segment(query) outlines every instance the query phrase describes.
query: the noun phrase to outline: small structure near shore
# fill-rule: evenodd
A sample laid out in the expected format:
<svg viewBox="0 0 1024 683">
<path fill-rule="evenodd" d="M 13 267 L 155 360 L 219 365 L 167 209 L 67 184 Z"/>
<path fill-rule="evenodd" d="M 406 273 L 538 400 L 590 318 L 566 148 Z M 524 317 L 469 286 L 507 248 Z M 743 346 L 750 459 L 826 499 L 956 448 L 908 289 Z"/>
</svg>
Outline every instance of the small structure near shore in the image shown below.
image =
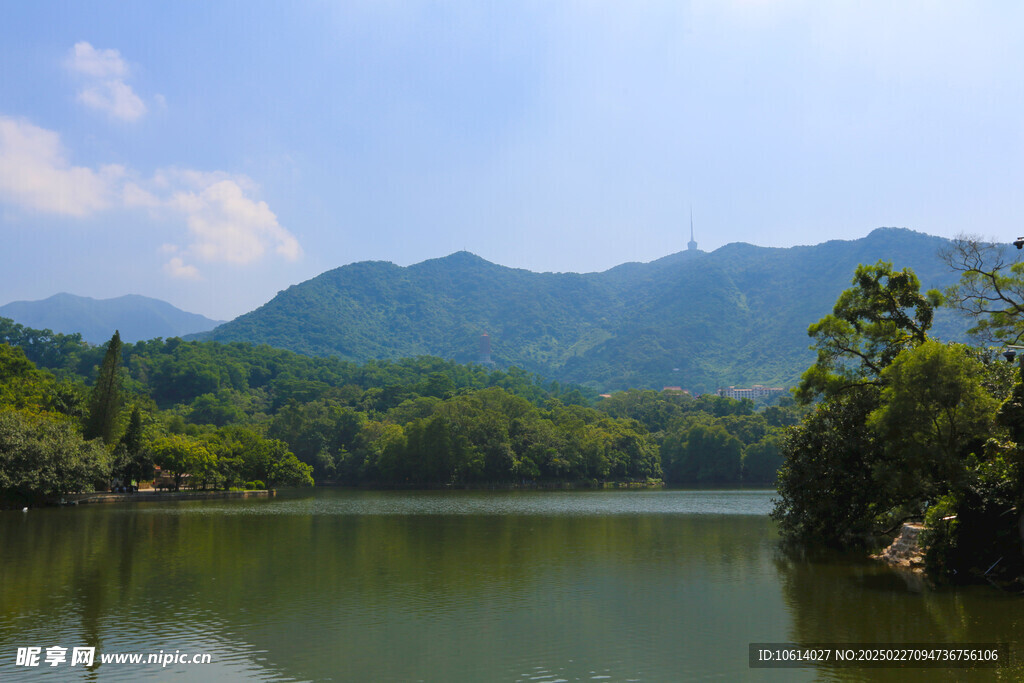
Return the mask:
<svg viewBox="0 0 1024 683">
<path fill-rule="evenodd" d="M 918 571 L 923 571 L 924 565 L 924 550 L 920 541 L 920 534 L 924 529 L 924 525 L 919 523 L 904 523 L 900 532 L 889 546 L 880 553 L 872 556 L 874 558 L 896 567 Z"/>
</svg>

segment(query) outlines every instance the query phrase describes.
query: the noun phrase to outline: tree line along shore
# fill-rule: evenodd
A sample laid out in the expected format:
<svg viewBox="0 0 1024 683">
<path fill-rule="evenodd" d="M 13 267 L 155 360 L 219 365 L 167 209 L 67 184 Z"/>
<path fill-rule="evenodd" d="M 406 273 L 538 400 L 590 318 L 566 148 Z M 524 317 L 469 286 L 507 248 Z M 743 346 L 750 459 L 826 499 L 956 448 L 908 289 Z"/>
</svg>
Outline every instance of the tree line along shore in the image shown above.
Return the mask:
<svg viewBox="0 0 1024 683">
<path fill-rule="evenodd" d="M 265 346 L 160 339 L 123 345 L 116 333 L 106 346 L 89 346 L 77 336 L 27 328 L 0 318 L 0 495 L 9 506 L 35 503 L 80 490 L 150 481 L 156 466 L 175 488 L 222 489 L 311 485 L 315 482 L 368 486 L 538 486 L 682 483 L 771 485 L 781 462 L 778 445 L 785 427 L 797 423 L 802 410 L 791 401 L 759 411 L 751 401 L 632 389 L 601 400 L 593 390 L 546 381 L 514 367 L 506 371 L 426 357 L 358 364 L 331 358 L 313 358 Z"/>
<path fill-rule="evenodd" d="M 817 357 L 793 394 L 770 407 L 716 396 L 634 389 L 599 398 L 592 389 L 550 382 L 515 367 L 505 370 L 426 357 L 356 363 L 240 343 L 188 342 L 175 338 L 122 344 L 116 332 L 106 346 L 88 346 L 81 338 L 0 321 L 0 501 L 9 506 L 36 503 L 76 491 L 145 481 L 157 466 L 179 487 L 222 489 L 306 486 L 321 482 L 384 487 L 702 484 L 777 485 L 774 515 L 787 546 L 859 547 L 868 552 L 906 519 L 924 522 L 925 567 L 936 581 L 989 581 L 1004 587 L 1023 587 L 1024 565 L 1024 385 L 1011 353 L 1024 335 L 1024 264 L 1008 261 L 1002 248 L 964 237 L 943 255 L 961 282 L 943 292 L 921 292 L 916 274 L 883 261 L 859 266 L 831 312 L 808 329 Z M 977 345 L 945 343 L 929 335 L 936 308 L 950 306 L 973 317 Z"/>
</svg>

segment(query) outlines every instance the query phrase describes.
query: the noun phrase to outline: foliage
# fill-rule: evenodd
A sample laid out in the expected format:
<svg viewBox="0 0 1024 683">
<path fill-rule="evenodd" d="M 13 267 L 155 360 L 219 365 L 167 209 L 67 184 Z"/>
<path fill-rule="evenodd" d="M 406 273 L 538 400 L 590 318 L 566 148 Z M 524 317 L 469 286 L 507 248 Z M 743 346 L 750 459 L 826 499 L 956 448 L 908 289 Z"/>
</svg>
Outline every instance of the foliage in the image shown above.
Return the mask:
<svg viewBox="0 0 1024 683">
<path fill-rule="evenodd" d="M 90 348 L 82 339 L 81 334 L 57 334 L 48 329 L 41 330 L 25 327 L 7 318 L 0 317 L 0 344 L 5 344 L 22 349 L 28 359 L 40 366 L 48 368 L 65 368 L 75 363 L 82 353 L 87 352 Z"/>
<path fill-rule="evenodd" d="M 124 395 L 134 404 L 121 438 L 112 444 L 113 478 L 129 483 L 149 477 L 155 464 L 174 476 L 175 486 L 228 488 L 259 480 L 270 486 L 306 485 L 314 481 L 364 485 L 418 485 L 525 484 L 555 482 L 657 481 L 663 478 L 661 444 L 667 433 L 686 433 L 698 426 L 720 436 L 727 447 L 710 451 L 689 481 L 771 481 L 772 456 L 765 445 L 779 431 L 749 402 L 708 395 L 694 398 L 680 392 L 623 391 L 602 402 L 599 408 L 590 407 L 592 392 L 544 380 L 515 367 L 505 371 L 425 357 L 358 365 L 330 358 L 315 359 L 267 347 L 172 339 L 123 344 L 120 377 Z M 64 355 L 40 353 L 60 359 L 55 371 L 70 379 L 60 382 L 36 368 L 18 349 L 2 346 L 0 362 L 10 365 L 9 381 L 0 382 L 0 395 L 7 404 L 42 413 L 58 407 L 72 415 L 80 414 L 86 381 L 99 365 L 92 395 L 97 398 L 117 354 L 88 347 Z M 795 420 L 793 407 L 775 407 L 770 415 L 777 424 Z"/>
<path fill-rule="evenodd" d="M 993 429 L 995 415 L 1000 403 L 981 385 L 986 368 L 960 345 L 948 346 L 935 341 L 929 341 L 916 348 L 902 351 L 880 375 L 884 386 L 879 407 L 869 415 L 867 423 L 885 445 L 889 457 L 876 464 L 873 474 L 881 487 L 891 490 L 892 498 L 917 503 L 934 499 L 951 485 L 955 487 L 962 470 L 962 455 L 979 449 Z"/>
<path fill-rule="evenodd" d="M 218 470 L 224 479 L 224 485 L 229 488 L 239 482 L 259 480 L 270 486 L 313 486 L 312 467 L 301 462 L 289 449 L 288 444 L 276 439 L 267 439 L 251 428 L 233 424 L 208 435 L 207 446 L 217 459 Z"/>
<path fill-rule="evenodd" d="M 52 389 L 52 379 L 47 374 L 37 370 L 35 366 L 25 355 L 21 349 L 0 343 L 0 378 L 4 379 L 0 387 L 0 405 L 21 409 L 44 410 L 49 406 Z"/>
<path fill-rule="evenodd" d="M 919 280 L 911 269 L 894 271 L 891 262 L 880 261 L 874 265 L 858 265 L 852 282 L 855 286 L 842 292 L 830 314 L 808 327 L 808 335 L 815 339 L 816 362 L 803 375 L 796 395 L 806 403 L 821 395 L 830 396 L 853 384 L 873 380 L 903 350 L 924 343 L 940 298 L 937 292 L 930 292 L 928 297 L 921 294 Z"/>
<path fill-rule="evenodd" d="M 154 464 L 151 454 L 145 445 L 142 418 L 142 413 L 137 405 L 132 409 L 126 429 L 114 451 L 112 477 L 116 479 L 121 479 L 125 485 L 153 478 Z"/>
<path fill-rule="evenodd" d="M 1020 446 L 1024 431 L 1024 384 L 1013 382 L 1013 372 L 991 352 L 927 339 L 930 301 L 914 293 L 914 280 L 908 276 L 898 285 L 899 295 L 886 298 L 864 297 L 876 275 L 893 273 L 887 263 L 881 269 L 859 270 L 858 290 L 848 290 L 836 305 L 836 311 L 858 311 L 813 325 L 809 333 L 819 335 L 819 363 L 806 373 L 803 398 L 823 394 L 824 400 L 781 443 L 785 461 L 777 482 L 780 497 L 773 512 L 785 539 L 842 546 L 862 542 L 872 533 L 909 517 L 925 517 L 926 565 L 933 576 L 960 581 L 1002 576 L 1024 581 L 1024 557 L 1021 553 L 1021 510 L 1024 503 L 1024 478 Z M 984 298 L 982 283 L 986 281 L 998 291 L 1005 283 L 978 267 L 964 274 L 961 287 L 952 289 L 947 299 L 959 305 Z M 1010 318 L 978 310 L 985 318 L 979 328 L 1011 334 Z M 961 244 L 960 256 L 970 263 L 980 255 Z M 872 302 L 867 309 L 850 303 L 862 300 Z"/>
<path fill-rule="evenodd" d="M 993 440 L 986 444 L 980 458 L 972 456 L 965 463 L 966 475 L 962 483 L 939 498 L 926 517 L 927 530 L 925 540 L 927 544 L 926 567 L 932 575 L 956 582 L 968 582 L 979 577 L 1024 583 L 1024 548 L 1021 540 L 1019 507 L 1024 500 L 1024 458 L 1017 444 Z"/>
<path fill-rule="evenodd" d="M 1018 258 L 1010 258 L 1007 246 L 984 242 L 975 237 L 960 235 L 942 252 L 942 257 L 952 270 L 960 273 L 960 281 L 945 290 L 946 302 L 974 320 L 974 326 L 968 331 L 982 340 L 1016 344 L 1024 337 L 1024 263 Z"/>
<path fill-rule="evenodd" d="M 778 473 L 783 464 L 783 458 L 781 453 L 779 436 L 771 434 L 744 448 L 742 459 L 742 479 L 746 482 L 775 485 Z"/>
<path fill-rule="evenodd" d="M 119 371 L 122 345 L 119 334 L 116 330 L 107 346 L 106 352 L 95 384 L 90 395 L 88 414 L 84 426 L 84 435 L 86 439 L 101 438 L 106 444 L 112 444 L 121 407 L 121 383 Z"/>
<path fill-rule="evenodd" d="M 0 502 L 31 503 L 81 490 L 91 490 L 96 483 L 105 479 L 111 470 L 107 453 L 98 441 L 84 441 L 70 421 L 38 414 L 0 408 Z"/>
<path fill-rule="evenodd" d="M 874 516 L 881 502 L 879 488 L 872 475 L 875 464 L 884 458 L 884 451 L 874 432 L 867 427 L 867 417 L 878 407 L 879 393 L 875 386 L 861 385 L 822 403 L 797 427 L 788 432 L 782 443 L 783 465 L 778 477 L 778 497 L 772 516 L 778 522 L 783 536 L 800 541 L 835 546 L 861 542 L 871 529 Z"/>
<path fill-rule="evenodd" d="M 670 433 L 662 447 L 665 470 L 668 481 L 673 482 L 722 483 L 740 480 L 743 443 L 732 435 L 721 425 L 712 425 L 699 424 L 688 430 Z"/>
<path fill-rule="evenodd" d="M 183 476 L 187 474 L 196 477 L 197 480 L 207 478 L 213 468 L 214 456 L 203 442 L 192 437 L 178 434 L 158 438 L 152 443 L 151 447 L 156 465 L 171 473 L 173 477 L 175 490 L 179 490 Z"/>
</svg>

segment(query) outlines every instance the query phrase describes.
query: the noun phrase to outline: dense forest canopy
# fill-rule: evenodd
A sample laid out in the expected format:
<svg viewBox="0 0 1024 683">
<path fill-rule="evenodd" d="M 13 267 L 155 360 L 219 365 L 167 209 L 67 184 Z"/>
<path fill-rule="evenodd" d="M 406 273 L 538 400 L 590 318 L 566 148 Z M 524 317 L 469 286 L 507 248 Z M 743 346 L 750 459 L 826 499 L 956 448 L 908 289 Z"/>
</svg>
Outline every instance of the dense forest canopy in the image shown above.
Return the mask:
<svg viewBox="0 0 1024 683">
<path fill-rule="evenodd" d="M 695 398 L 681 392 L 627 391 L 600 399 L 592 389 L 549 381 L 514 367 L 506 370 L 427 357 L 359 364 L 334 358 L 314 358 L 267 346 L 161 339 L 122 344 L 116 334 L 106 346 L 91 346 L 78 337 L 31 329 L 0 318 L 0 345 L 6 365 L 0 407 L 11 421 L 10 429 L 45 448 L 51 435 L 30 425 L 58 426 L 89 459 L 88 474 L 48 490 L 35 486 L 29 456 L 3 455 L 1 489 L 8 498 L 20 500 L 78 490 L 109 480 L 138 481 L 150 476 L 155 464 L 172 475 L 175 486 L 266 486 L 331 482 L 352 485 L 402 486 L 597 484 L 612 482 L 772 483 L 779 464 L 778 444 L 783 428 L 798 421 L 797 408 L 774 406 L 757 413 L 752 402 L 707 395 Z"/>
</svg>

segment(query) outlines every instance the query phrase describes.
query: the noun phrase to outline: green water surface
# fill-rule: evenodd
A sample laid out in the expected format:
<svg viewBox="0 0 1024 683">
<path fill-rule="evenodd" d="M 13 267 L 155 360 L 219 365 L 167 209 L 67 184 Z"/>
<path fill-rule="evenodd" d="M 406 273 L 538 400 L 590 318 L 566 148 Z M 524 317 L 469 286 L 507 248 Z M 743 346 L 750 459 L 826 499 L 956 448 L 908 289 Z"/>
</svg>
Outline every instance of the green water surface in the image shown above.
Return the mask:
<svg viewBox="0 0 1024 683">
<path fill-rule="evenodd" d="M 1013 642 L 1024 639 L 1024 600 L 987 587 L 931 591 L 915 577 L 844 557 L 800 558 L 781 552 L 769 512 L 771 491 L 371 492 L 327 489 L 269 499 L 99 505 L 0 513 L 0 680 L 168 680 L 510 681 L 853 680 L 1022 680 L 1021 669 L 982 670 L 750 669 L 748 643 Z M 17 667 L 19 646 L 95 646 L 97 653 L 208 653 L 211 664 L 57 666 Z"/>
</svg>

